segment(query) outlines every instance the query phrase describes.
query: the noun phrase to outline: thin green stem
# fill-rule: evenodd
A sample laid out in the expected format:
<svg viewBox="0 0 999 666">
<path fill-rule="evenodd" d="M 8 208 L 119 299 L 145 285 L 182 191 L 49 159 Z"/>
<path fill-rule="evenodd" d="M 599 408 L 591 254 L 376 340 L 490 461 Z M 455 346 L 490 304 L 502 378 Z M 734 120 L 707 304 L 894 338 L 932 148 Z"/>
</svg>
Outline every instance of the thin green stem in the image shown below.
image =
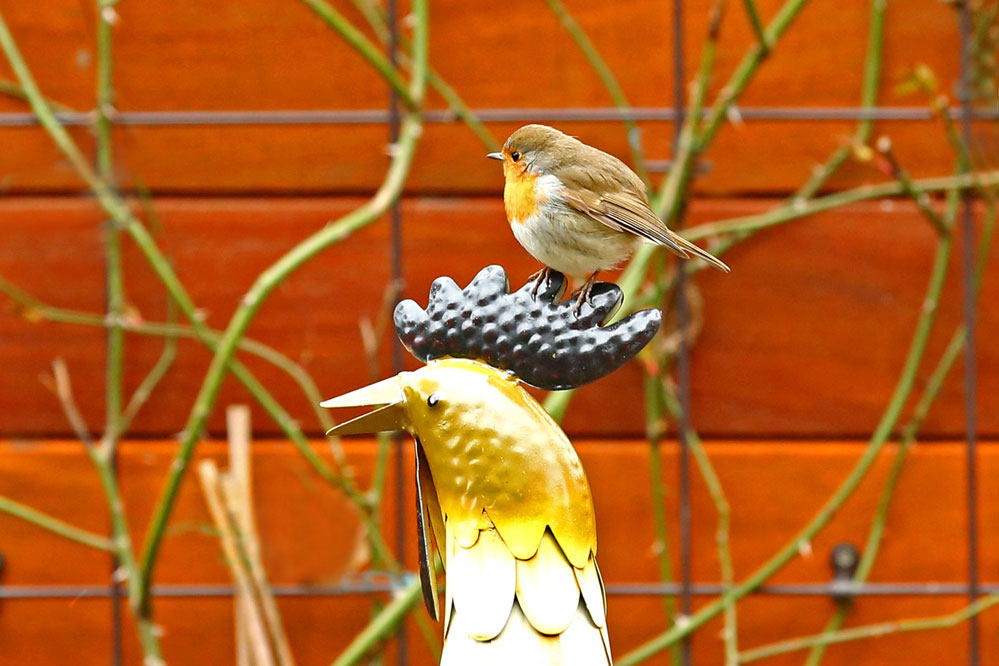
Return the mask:
<svg viewBox="0 0 999 666">
<path fill-rule="evenodd" d="M 98 475 L 109 510 L 112 537 L 111 544 L 119 569 L 117 575 L 126 582 L 129 593 L 129 604 L 135 620 L 138 637 L 147 665 L 159 666 L 162 662 L 158 636 L 148 608 L 137 595 L 141 579 L 132 548 L 131 539 L 111 449 L 107 447 L 95 445 L 75 402 L 68 369 L 62 359 L 56 359 L 53 364 L 54 390 L 66 416 L 80 440 Z"/>
<path fill-rule="evenodd" d="M 421 584 L 418 577 L 414 577 L 407 583 L 364 629 L 359 633 L 345 650 L 333 661 L 333 666 L 351 666 L 361 661 L 370 650 L 381 641 L 390 636 L 397 626 L 422 597 Z"/>
<path fill-rule="evenodd" d="M 887 407 L 865 451 L 846 478 L 808 523 L 765 563 L 730 591 L 693 614 L 683 626 L 677 625 L 647 642 L 618 660 L 619 666 L 631 666 L 649 658 L 690 633 L 766 581 L 798 554 L 831 519 L 853 492 L 875 461 L 894 425 L 913 387 L 916 375 L 935 317 L 935 308 L 925 308 L 921 311 L 900 376 Z M 938 300 L 947 271 L 947 261 L 951 244 L 950 235 L 939 238 L 925 300 L 928 304 Z"/>
<path fill-rule="evenodd" d="M 128 207 L 94 171 L 52 112 L 38 88 L 0 12 L 0 45 L 21 85 L 39 122 L 93 193 L 99 204 L 112 219 L 127 231 L 192 326 L 200 342 L 208 345 L 205 325 L 189 295 L 148 231 L 132 214 Z M 242 364 L 233 359 L 228 368 L 280 427 L 319 475 L 345 492 L 349 498 L 360 506 L 364 506 L 364 498 L 349 479 L 337 477 L 310 447 L 298 424 Z M 373 550 L 385 549 L 376 525 L 369 517 L 367 527 Z M 142 588 L 147 593 L 149 589 L 148 581 Z"/>
<path fill-rule="evenodd" d="M 966 331 L 963 325 L 958 325 L 937 364 L 926 381 L 925 387 L 913 410 L 913 414 L 901 431 L 901 442 L 884 485 L 877 509 L 859 562 L 853 578 L 855 583 L 862 583 L 868 578 L 877 556 L 884 533 L 891 501 L 907 455 L 916 442 L 919 431 L 946 378 L 963 349 Z M 996 225 L 996 210 L 993 206 L 989 211 L 983 226 L 974 281 L 975 298 L 980 296 L 980 288 L 989 256 Z M 840 607 L 824 628 L 824 633 L 830 633 L 839 629 L 853 605 L 850 599 Z M 949 198 L 945 218 L 947 226 L 951 227 L 956 216 L 960 199 L 954 191 Z M 813 645 L 806 661 L 806 666 L 817 666 L 824 655 L 825 644 Z"/>
<path fill-rule="evenodd" d="M 105 432 L 101 445 L 113 452 L 125 428 L 122 422 L 125 344 L 124 332 L 120 323 L 124 319 L 125 299 L 121 252 L 121 234 L 117 224 L 108 224 L 105 230 L 106 290 L 106 303 L 110 324 L 107 330 L 105 381 L 106 409 Z M 113 107 L 112 50 L 112 16 L 114 12 L 114 0 L 96 0 L 96 49 L 97 53 L 96 108 L 96 124 L 95 129 L 97 174 L 106 183 L 114 183 L 112 135 L 112 126 L 109 115 Z"/>
<path fill-rule="evenodd" d="M 697 77 L 694 82 L 689 107 L 677 142 L 677 146 L 670 170 L 664 183 L 660 194 L 652 204 L 656 212 L 668 223 L 676 220 L 682 207 L 695 162 L 693 153 L 697 143 L 696 134 L 713 69 L 724 9 L 724 0 L 716 0 L 709 21 L 708 35 L 703 48 Z"/>
<path fill-rule="evenodd" d="M 813 199 L 789 206 L 785 205 L 763 213 L 737 217 L 697 226 L 685 231 L 683 235 L 689 240 L 697 240 L 725 234 L 742 234 L 779 225 L 786 222 L 858 202 L 905 194 L 906 188 L 900 183 L 894 181 L 877 185 L 864 186 Z M 911 188 L 915 192 L 948 191 L 999 184 L 999 169 L 956 176 L 912 180 Z"/>
<path fill-rule="evenodd" d="M 6 79 L 0 78 L 0 95 L 6 95 L 27 102 L 28 98 L 22 86 L 15 82 Z M 46 99 L 48 105 L 57 112 L 72 112 L 76 110 L 66 105 L 50 99 Z"/>
<path fill-rule="evenodd" d="M 112 21 L 117 0 L 95 0 L 96 10 L 96 49 L 97 53 L 96 70 L 96 122 L 95 126 L 97 167 L 98 175 L 106 182 L 112 182 L 114 169 L 111 139 L 112 127 L 110 115 L 113 110 L 114 95 L 112 74 L 113 70 L 112 47 Z"/>
<path fill-rule="evenodd" d="M 212 410 L 226 367 L 232 359 L 239 341 L 261 305 L 274 288 L 297 268 L 328 246 L 341 240 L 380 217 L 391 203 L 393 192 L 400 192 L 418 136 L 419 122 L 410 116 L 403 124 L 401 148 L 390 172 L 390 177 L 372 200 L 336 223 L 328 226 L 297 246 L 260 275 L 255 283 L 243 298 L 240 305 L 218 343 L 215 353 L 182 435 L 180 446 L 156 508 L 147 536 L 144 558 L 147 570 L 155 561 L 167 517 L 170 513 L 182 478 L 196 443 Z M 313 463 L 326 467 L 316 457 L 305 441 L 300 449 Z M 328 467 L 323 476 L 332 477 Z"/>
<path fill-rule="evenodd" d="M 911 178 L 907 172 L 898 161 L 892 149 L 892 143 L 889 137 L 883 136 L 878 139 L 876 147 L 890 167 L 893 178 L 903 187 L 903 194 L 912 199 L 921 213 L 931 224 L 940 235 L 946 234 L 949 230 L 948 226 L 934 208 L 927 192 L 919 192 L 915 191 Z"/>
<path fill-rule="evenodd" d="M 982 598 L 958 611 L 946 615 L 893 621 L 857 627 L 841 631 L 797 638 L 770 644 L 742 652 L 739 656 L 740 663 L 750 663 L 755 661 L 809 648 L 818 645 L 827 645 L 880 637 L 900 633 L 950 628 L 958 625 L 994 606 L 999 605 L 999 595 L 991 595 Z"/>
<path fill-rule="evenodd" d="M 764 44 L 775 45 L 809 0 L 787 0 L 764 32 L 765 40 L 751 48 L 722 91 L 700 132 L 693 124 L 691 130 L 693 139 L 689 147 L 674 159 L 663 190 L 665 196 L 658 196 L 653 207 L 661 217 L 668 210 L 667 221 L 680 210 L 683 190 L 696 156 L 710 144 L 732 106 L 739 98 L 767 54 Z M 619 282 L 625 295 L 626 302 L 636 294 L 648 271 L 648 266 L 655 249 L 650 245 L 642 245 L 637 250 L 624 271 Z M 573 396 L 572 390 L 551 393 L 543 405 L 556 421 L 562 421 Z M 702 57 L 696 94 L 704 94 L 710 73 L 712 54 L 708 54 L 712 34 L 709 30 L 709 39 Z M 772 211 L 770 215 L 778 219 L 772 222 L 768 220 L 751 220 L 767 227 L 795 217 L 782 218 L 779 211 Z M 713 32 L 717 33 L 721 18 L 720 1 L 709 23 L 715 27 Z M 702 231 L 706 225 L 702 225 L 694 231 L 684 234 L 688 239 L 713 235 Z M 687 115 L 692 120 L 701 117 L 699 113 Z M 622 308 L 617 317 L 624 316 L 628 310 Z M 666 190 L 673 190 L 674 194 L 666 196 Z"/>
<path fill-rule="evenodd" d="M 642 148 L 640 131 L 632 113 L 632 107 L 613 72 L 579 23 L 560 0 L 544 0 L 549 8 L 576 44 L 600 79 L 616 107 L 622 112 L 622 121 L 625 127 L 628 142 L 632 155 L 633 168 L 648 188 L 650 184 L 649 176 L 645 165 L 645 157 Z"/>
<path fill-rule="evenodd" d="M 763 25 L 757 8 L 755 4 L 754 0 L 742 0 L 752 29 L 760 47 L 763 49 L 765 54 L 771 50 L 772 44 L 764 31 Z"/>
<path fill-rule="evenodd" d="M 122 265 L 120 227 L 110 222 L 105 229 L 106 270 L 105 274 L 108 320 L 105 384 L 106 416 L 104 435 L 100 446 L 87 448 L 102 485 L 109 506 L 116 563 L 125 576 L 139 640 L 147 664 L 162 663 L 158 636 L 153 624 L 149 607 L 140 603 L 137 594 L 142 577 L 136 562 L 115 467 L 117 445 L 125 429 L 122 416 L 124 387 L 125 337 L 121 324 L 125 311 L 124 279 Z M 111 121 L 109 115 L 113 108 L 112 47 L 112 24 L 115 0 L 96 0 L 96 49 L 97 53 L 96 108 L 96 151 L 97 175 L 106 184 L 114 183 L 114 168 Z"/>
<path fill-rule="evenodd" d="M 62 537 L 89 547 L 109 552 L 114 552 L 114 547 L 110 539 L 77 527 L 73 526 L 47 514 L 8 498 L 0 496 L 0 511 L 25 521 Z"/>
<path fill-rule="evenodd" d="M 178 337 L 176 333 L 172 333 L 165 336 L 163 349 L 160 356 L 133 393 L 121 414 L 120 421 L 121 432 L 127 431 L 135 417 L 150 398 L 155 389 L 171 367 L 177 355 Z M 167 301 L 167 315 L 169 325 L 175 325 L 174 318 L 174 306 L 172 301 Z"/>
<path fill-rule="evenodd" d="M 730 537 L 731 509 L 720 481 L 696 431 L 688 427 L 686 435 L 687 444 L 704 480 L 717 514 L 716 540 L 721 580 L 724 592 L 731 590 L 734 583 L 734 566 L 731 552 Z M 732 603 L 724 609 L 724 620 L 723 641 L 726 666 L 738 666 L 738 629 L 736 605 Z M 682 406 L 678 398 L 661 379 L 662 399 L 674 419 L 679 423 L 682 415 Z"/>
<path fill-rule="evenodd" d="M 180 484 L 196 443 L 213 408 L 226 368 L 233 356 L 240 340 L 257 312 L 270 293 L 291 274 L 321 251 L 374 221 L 387 211 L 400 194 L 411 165 L 415 147 L 422 130 L 418 112 L 408 111 L 403 119 L 399 141 L 383 184 L 371 199 L 359 208 L 301 242 L 261 273 L 242 299 L 219 343 L 189 417 L 175 458 L 156 506 L 147 534 L 143 556 L 143 568 L 147 576 L 144 587 L 148 592 L 150 582 L 149 575 L 156 561 L 168 517 L 172 510 Z M 413 4 L 414 21 L 413 58 L 414 63 L 410 97 L 419 104 L 423 99 L 428 49 L 427 37 L 428 29 L 427 0 L 415 0 Z M 379 554 L 386 563 L 392 561 L 388 549 Z M 312 452 L 306 443 L 303 452 Z"/>
<path fill-rule="evenodd" d="M 739 98 L 768 54 L 768 50 L 760 43 L 756 43 L 750 49 L 721 91 L 719 98 L 712 107 L 702 129 L 698 134 L 698 144 L 695 152 L 701 152 L 711 143 L 734 104 Z M 778 41 L 804 7 L 808 4 L 809 0 L 788 0 L 781 8 L 764 32 L 765 42 L 775 48 Z"/>
<path fill-rule="evenodd" d="M 463 122 L 489 151 L 499 151 L 500 144 L 472 110 L 457 93 L 439 74 L 434 68 L 428 66 L 427 77 L 427 84 L 442 97 L 456 117 Z M 364 17 L 383 45 L 389 45 L 390 37 L 387 15 L 383 8 L 370 0 L 351 0 L 352 4 Z M 411 59 L 402 52 L 398 60 L 403 67 L 411 70 L 412 64 Z M 404 35 L 399 35 L 399 43 L 402 48 L 410 48 L 409 39 Z"/>
<path fill-rule="evenodd" d="M 662 473 L 661 441 L 664 424 L 662 410 L 661 385 L 657 377 L 650 373 L 646 373 L 644 379 L 645 386 L 646 422 L 646 436 L 649 446 L 649 471 L 651 487 L 651 497 L 656 540 L 655 546 L 660 572 L 660 578 L 663 583 L 670 583 L 674 581 L 669 545 L 668 529 L 666 517 L 665 492 Z M 667 594 L 663 599 L 667 622 L 673 623 L 677 617 L 676 598 Z M 680 644 L 674 644 L 670 649 L 671 662 L 675 665 L 683 664 L 682 650 Z"/>
<path fill-rule="evenodd" d="M 194 329 L 199 341 L 207 345 L 206 328 L 183 285 L 145 227 L 134 217 L 126 204 L 97 175 L 54 115 L 41 94 L 3 18 L 0 13 L 0 45 L 21 85 L 39 122 L 93 193 L 98 202 L 113 220 L 127 231 Z M 232 359 L 229 369 L 271 416 L 321 478 L 343 491 L 350 501 L 359 507 L 371 548 L 391 566 L 398 567 L 380 534 L 379 525 L 366 509 L 366 499 L 350 478 L 337 476 L 313 450 L 298 424 L 242 364 Z M 156 637 L 150 622 L 143 620 L 150 613 L 152 570 L 144 557 L 138 593 L 129 600 L 133 607 L 140 609 L 136 614 L 140 638 L 144 645 Z M 150 527 L 161 536 L 165 527 L 166 513 L 158 516 L 161 522 Z"/>
<path fill-rule="evenodd" d="M 328 411 L 319 407 L 322 396 L 312 376 L 299 364 L 277 350 L 252 338 L 242 338 L 239 343 L 239 349 L 264 360 L 286 373 L 300 388 L 323 429 L 328 430 L 335 425 Z M 11 298 L 23 317 L 30 321 L 42 320 L 61 323 L 99 327 L 106 327 L 110 325 L 108 317 L 100 314 L 54 307 L 44 303 L 0 277 L 0 292 Z M 204 341 L 208 349 L 214 352 L 222 335 L 221 331 L 204 327 L 199 334 L 193 327 L 172 323 L 163 323 L 144 320 L 137 322 L 125 320 L 122 326 L 127 333 L 170 338 L 181 337 Z M 335 459 L 341 474 L 352 476 L 338 438 L 330 437 Z M 148 377 L 144 384 L 152 380 Z M 136 411 L 139 405 L 131 408 Z M 133 395 L 133 401 L 139 396 Z"/>
<path fill-rule="evenodd" d="M 411 92 L 397 70 L 383 53 L 359 30 L 344 16 L 324 0 L 300 0 L 328 25 L 336 31 L 353 49 L 377 71 L 392 88 L 409 111 L 418 111 L 422 103 Z"/>
<path fill-rule="evenodd" d="M 723 591 L 728 592 L 734 584 L 734 569 L 730 545 L 730 507 L 718 477 L 697 433 L 688 426 L 685 439 L 704 479 L 718 516 L 716 535 L 716 541 Z M 645 390 L 647 406 L 647 413 L 655 417 L 655 421 L 649 420 L 649 437 L 657 436 L 661 428 L 662 410 L 663 405 L 678 423 L 682 420 L 682 405 L 666 379 L 663 367 L 657 367 L 654 372 L 647 372 Z M 738 654 L 738 633 L 737 612 L 734 603 L 725 608 L 724 619 L 723 641 L 726 666 L 736 666 Z M 659 273 L 654 286 L 653 303 L 663 303 L 663 294 L 674 288 L 675 278 L 665 279 L 663 273 L 663 252 L 657 252 L 660 259 L 658 269 Z M 678 641 L 669 647 L 674 662 L 681 658 L 680 646 Z M 659 480 L 660 466 L 657 454 L 651 466 Z M 657 515 L 657 534 L 659 519 Z"/>
<path fill-rule="evenodd" d="M 885 14 L 888 0 L 871 0 L 870 23 L 868 33 L 868 45 L 864 65 L 864 71 L 861 94 L 861 106 L 866 112 L 876 107 L 883 57 Z M 862 145 L 868 142 L 873 131 L 874 121 L 872 117 L 864 117 L 859 121 L 850 143 L 839 147 L 822 166 L 817 169 L 792 197 L 792 201 L 811 199 L 845 161 L 852 152 L 853 145 Z"/>
<path fill-rule="evenodd" d="M 730 237 L 710 249 L 719 256 L 758 231 L 816 214 L 859 202 L 905 194 L 905 188 L 898 181 L 883 184 L 864 186 L 789 205 L 783 205 L 763 213 L 721 220 L 684 230 L 682 235 L 691 241 L 725 235 Z M 647 275 L 651 261 L 656 251 L 656 245 L 644 244 L 639 246 L 617 282 L 624 293 L 624 302 L 630 304 L 618 311 L 613 320 L 617 320 L 645 303 L 637 298 L 642 283 Z M 999 169 L 956 176 L 912 180 L 911 187 L 913 192 L 951 191 L 979 187 L 999 185 Z M 556 421 L 562 421 L 575 391 L 553 391 L 544 401 L 544 407 Z M 690 274 L 701 270 L 701 262 L 688 262 L 684 269 Z"/>
</svg>

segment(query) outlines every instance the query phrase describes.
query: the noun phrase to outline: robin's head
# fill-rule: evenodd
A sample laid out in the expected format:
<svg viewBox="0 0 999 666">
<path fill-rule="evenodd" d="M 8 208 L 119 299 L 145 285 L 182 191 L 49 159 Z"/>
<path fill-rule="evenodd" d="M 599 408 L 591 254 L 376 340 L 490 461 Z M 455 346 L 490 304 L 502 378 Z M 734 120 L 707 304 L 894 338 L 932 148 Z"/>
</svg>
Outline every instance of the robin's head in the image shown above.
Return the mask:
<svg viewBox="0 0 999 666">
<path fill-rule="evenodd" d="M 517 130 L 505 142 L 501 152 L 487 154 L 488 158 L 504 161 L 504 172 L 508 178 L 513 175 L 518 175 L 526 171 L 539 175 L 545 175 L 567 161 L 578 160 L 580 150 L 587 148 L 580 141 L 548 126 L 533 123 Z"/>
</svg>

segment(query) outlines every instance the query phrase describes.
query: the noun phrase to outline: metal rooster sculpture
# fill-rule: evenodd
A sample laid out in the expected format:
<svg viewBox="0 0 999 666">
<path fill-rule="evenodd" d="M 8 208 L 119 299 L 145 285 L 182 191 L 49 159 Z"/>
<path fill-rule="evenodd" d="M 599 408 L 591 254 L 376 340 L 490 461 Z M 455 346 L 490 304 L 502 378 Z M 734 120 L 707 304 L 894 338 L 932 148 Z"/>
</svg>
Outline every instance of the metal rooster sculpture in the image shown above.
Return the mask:
<svg viewBox="0 0 999 666">
<path fill-rule="evenodd" d="M 402 342 L 426 365 L 322 403 L 329 408 L 368 406 L 377 408 L 330 431 L 346 435 L 404 428 L 415 437 L 418 540 L 424 599 L 433 619 L 441 617 L 433 553 L 440 555 L 446 574 L 442 666 L 531 664 L 610 665 L 612 661 L 606 622 L 606 598 L 596 559 L 597 546 L 594 511 L 590 488 L 577 454 L 562 430 L 520 383 L 547 389 L 570 389 L 609 373 L 635 355 L 655 334 L 662 320 L 659 310 L 640 310 L 612 326 L 603 326 L 622 303 L 620 288 L 598 282 L 577 317 L 572 302 L 559 302 L 566 286 L 564 276 L 554 272 L 534 297 L 531 283 L 511 294 L 503 268 L 490 265 L 463 290 L 447 277 L 434 281 L 426 311 L 409 300 L 397 305 L 394 322 Z"/>
</svg>

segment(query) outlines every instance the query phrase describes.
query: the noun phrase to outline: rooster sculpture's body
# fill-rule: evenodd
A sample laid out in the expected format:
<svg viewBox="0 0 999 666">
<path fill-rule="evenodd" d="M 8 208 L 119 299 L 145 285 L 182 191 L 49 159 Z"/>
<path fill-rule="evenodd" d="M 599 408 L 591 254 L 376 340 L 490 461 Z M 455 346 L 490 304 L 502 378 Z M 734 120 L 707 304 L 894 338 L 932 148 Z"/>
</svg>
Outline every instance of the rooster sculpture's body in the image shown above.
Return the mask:
<svg viewBox="0 0 999 666">
<path fill-rule="evenodd" d="M 341 432 L 404 428 L 417 438 L 421 507 L 431 529 L 423 531 L 421 543 L 432 554 L 431 532 L 448 578 L 443 611 L 445 640 L 441 664 L 547 664 L 611 664 L 603 588 L 596 562 L 596 535 L 591 491 L 576 453 L 562 431 L 513 376 L 474 360 L 444 359 L 324 403 L 331 407 L 384 405 L 381 409 L 341 426 Z M 431 604 L 436 606 L 436 593 L 431 586 Z"/>
<path fill-rule="evenodd" d="M 578 456 L 561 429 L 522 386 L 518 375 L 529 375 L 536 386 L 565 388 L 609 371 L 638 351 L 659 328 L 659 311 L 642 311 L 611 327 L 600 327 L 620 304 L 620 291 L 600 284 L 579 318 L 570 312 L 571 305 L 556 303 L 565 283 L 559 275 L 536 301 L 525 289 L 508 295 L 505 274 L 497 267 L 489 267 L 463 292 L 449 280 L 435 282 L 426 313 L 409 301 L 396 309 L 396 324 L 403 341 L 423 359 L 427 365 L 322 403 L 327 407 L 377 407 L 372 411 L 332 429 L 342 435 L 404 428 L 416 438 L 418 539 L 424 598 L 432 617 L 444 619 L 443 666 L 609 666 L 612 662 L 607 629 L 604 586 L 596 563 L 597 542 L 592 495 Z M 433 552 L 440 556 L 446 575 L 444 609 L 439 606 Z M 475 359 L 439 357 L 459 353 L 494 359 L 504 370 Z"/>
</svg>

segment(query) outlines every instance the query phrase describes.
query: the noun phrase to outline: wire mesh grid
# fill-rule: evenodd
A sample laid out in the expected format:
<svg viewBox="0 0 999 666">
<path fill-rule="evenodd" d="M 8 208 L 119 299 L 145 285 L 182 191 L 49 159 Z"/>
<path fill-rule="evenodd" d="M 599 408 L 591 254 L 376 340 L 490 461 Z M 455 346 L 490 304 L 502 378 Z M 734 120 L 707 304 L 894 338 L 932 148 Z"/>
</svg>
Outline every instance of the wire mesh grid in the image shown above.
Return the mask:
<svg viewBox="0 0 999 666">
<path fill-rule="evenodd" d="M 843 597 L 866 596 L 941 596 L 966 595 L 972 601 L 984 594 L 999 594 L 999 582 L 980 581 L 978 552 L 976 311 L 973 280 L 974 246 L 973 192 L 964 189 L 961 225 L 963 238 L 961 252 L 963 319 L 967 332 L 964 372 L 966 518 L 968 565 L 964 583 L 914 582 L 828 582 L 762 585 L 752 593 L 758 595 Z M 678 271 L 677 306 L 681 339 L 678 351 L 677 375 L 682 414 L 678 427 L 679 442 L 680 582 L 607 584 L 608 596 L 678 596 L 683 614 L 690 614 L 693 597 L 723 595 L 727 589 L 721 584 L 692 582 L 690 462 L 686 430 L 690 422 L 690 356 L 683 323 L 688 314 L 682 286 L 684 271 Z M 389 87 L 386 109 L 348 110 L 329 109 L 209 111 L 111 111 L 106 115 L 113 124 L 139 126 L 231 125 L 300 125 L 385 124 L 391 141 L 397 140 L 401 119 L 398 95 Z M 675 145 L 686 111 L 684 81 L 685 64 L 683 0 L 672 0 L 671 54 L 674 78 L 672 104 L 659 107 L 634 107 L 626 114 L 616 108 L 495 108 L 474 110 L 484 122 L 618 121 L 627 117 L 640 121 L 673 121 Z M 934 112 L 920 107 L 821 107 L 739 106 L 739 115 L 744 120 L 824 121 L 873 119 L 877 120 L 928 121 Z M 114 579 L 114 561 L 108 585 L 0 585 L 0 599 L 112 598 L 112 664 L 123 664 L 123 621 L 120 603 L 126 593 Z M 407 584 L 407 578 L 375 573 L 356 576 L 334 585 L 302 584 L 271 586 L 278 597 L 307 597 L 391 594 Z M 971 11 L 967 3 L 959 3 L 960 105 L 947 110 L 951 117 L 960 121 L 965 140 L 971 144 L 973 120 L 999 120 L 999 109 L 976 109 L 971 106 L 970 81 Z M 153 586 L 155 597 L 192 598 L 229 597 L 234 595 L 233 585 L 205 584 L 170 584 Z M 391 212 L 391 279 L 402 279 L 402 209 L 397 201 Z M 968 620 L 968 666 L 980 665 L 980 626 L 974 614 Z M 389 52 L 395 64 L 399 35 L 397 0 L 387 0 L 391 41 Z M 94 126 L 97 113 L 72 111 L 55 114 L 66 126 Z M 0 127 L 31 126 L 38 122 L 31 113 L 4 112 L 0 114 Z M 396 444 L 396 496 L 400 506 L 404 497 L 403 440 L 398 437 Z M 457 118 L 448 110 L 427 110 L 422 117 L 426 123 L 457 123 Z M 396 527 L 397 550 L 402 557 L 410 530 L 400 510 Z M 409 664 L 404 622 L 400 627 L 397 658 L 400 665 Z M 402 347 L 396 343 L 391 363 L 395 372 L 402 370 Z M 684 642 L 683 663 L 692 664 L 689 636 Z M 650 171 L 664 170 L 665 163 L 649 160 Z"/>
</svg>

